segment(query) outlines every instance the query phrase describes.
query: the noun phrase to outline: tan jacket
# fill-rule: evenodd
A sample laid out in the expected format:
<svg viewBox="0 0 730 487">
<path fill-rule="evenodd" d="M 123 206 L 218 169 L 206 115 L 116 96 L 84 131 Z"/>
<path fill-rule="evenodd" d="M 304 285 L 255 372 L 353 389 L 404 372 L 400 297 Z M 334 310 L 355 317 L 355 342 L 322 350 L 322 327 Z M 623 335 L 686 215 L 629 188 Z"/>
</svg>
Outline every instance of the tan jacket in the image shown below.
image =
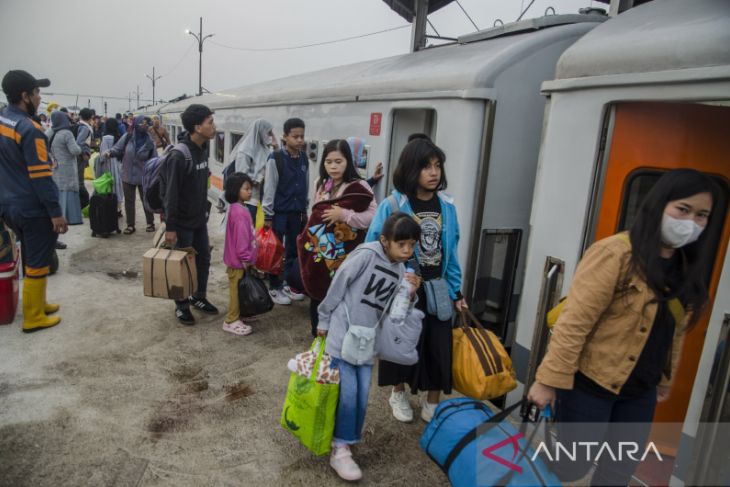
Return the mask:
<svg viewBox="0 0 730 487">
<path fill-rule="evenodd" d="M 165 148 L 167 145 L 172 143 L 169 138 L 169 134 L 167 130 L 162 126 L 157 127 L 151 126 L 148 130 L 149 135 L 153 138 L 156 148 Z"/>
<path fill-rule="evenodd" d="M 657 303 L 651 303 L 656 297 L 643 278 L 637 273 L 630 270 L 631 247 L 625 236 L 618 234 L 594 243 L 585 254 L 578 266 L 564 307 L 553 329 L 553 334 L 546 354 L 536 374 L 536 380 L 543 384 L 562 389 L 572 389 L 576 371 L 580 370 L 584 375 L 611 392 L 618 393 L 630 375 L 644 347 L 653 325 L 657 310 Z M 682 318 L 675 327 L 671 356 L 670 371 L 664 372 L 660 385 L 669 386 L 678 364 L 687 320 Z"/>
</svg>

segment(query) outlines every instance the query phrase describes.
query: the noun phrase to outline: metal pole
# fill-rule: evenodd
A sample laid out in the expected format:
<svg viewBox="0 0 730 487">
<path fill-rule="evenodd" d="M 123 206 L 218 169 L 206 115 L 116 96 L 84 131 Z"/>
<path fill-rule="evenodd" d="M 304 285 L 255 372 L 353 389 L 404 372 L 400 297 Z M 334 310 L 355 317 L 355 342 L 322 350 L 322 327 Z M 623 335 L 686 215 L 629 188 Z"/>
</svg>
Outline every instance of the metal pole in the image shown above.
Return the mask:
<svg viewBox="0 0 730 487">
<path fill-rule="evenodd" d="M 156 102 L 155 92 L 156 82 L 156 80 L 157 80 L 161 78 L 163 76 L 157 77 L 155 75 L 155 67 L 153 66 L 152 76 L 146 74 L 145 76 L 152 81 L 153 94 L 152 103 L 154 106 Z"/>
<path fill-rule="evenodd" d="M 202 15 L 200 18 L 200 27 L 198 40 L 199 42 L 199 89 L 198 96 L 202 96 L 203 92 L 202 91 L 202 56 L 203 46 L 202 23 Z"/>
<path fill-rule="evenodd" d="M 415 15 L 413 20 L 411 40 L 411 52 L 416 52 L 426 47 L 426 27 L 428 12 L 428 0 L 416 0 L 415 9 Z"/>
</svg>

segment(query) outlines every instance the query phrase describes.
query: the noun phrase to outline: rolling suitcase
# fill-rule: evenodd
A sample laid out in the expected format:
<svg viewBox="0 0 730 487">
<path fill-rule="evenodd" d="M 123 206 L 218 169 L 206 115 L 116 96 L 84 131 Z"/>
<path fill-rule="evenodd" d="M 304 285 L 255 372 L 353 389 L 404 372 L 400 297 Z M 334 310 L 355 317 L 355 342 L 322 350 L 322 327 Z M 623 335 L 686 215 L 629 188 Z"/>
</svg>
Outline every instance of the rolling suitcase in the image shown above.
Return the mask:
<svg viewBox="0 0 730 487">
<path fill-rule="evenodd" d="M 121 233 L 118 223 L 117 206 L 117 196 L 112 193 L 109 194 L 94 194 L 91 198 L 89 205 L 89 211 L 90 225 L 92 232 L 92 237 L 100 236 L 105 237 L 114 232 Z"/>
</svg>

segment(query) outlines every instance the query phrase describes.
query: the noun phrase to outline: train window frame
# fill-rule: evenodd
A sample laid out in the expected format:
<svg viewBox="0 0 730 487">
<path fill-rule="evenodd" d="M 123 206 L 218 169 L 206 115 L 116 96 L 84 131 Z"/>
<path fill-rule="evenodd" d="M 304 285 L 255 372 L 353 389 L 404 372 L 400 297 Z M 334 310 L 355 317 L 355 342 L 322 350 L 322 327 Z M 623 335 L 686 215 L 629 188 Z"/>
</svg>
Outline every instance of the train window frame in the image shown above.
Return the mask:
<svg viewBox="0 0 730 487">
<path fill-rule="evenodd" d="M 215 136 L 214 160 L 219 163 L 223 164 L 225 160 L 225 151 L 226 131 L 216 131 Z"/>
<path fill-rule="evenodd" d="M 433 106 L 416 106 L 414 107 L 395 107 L 389 112 L 390 124 L 390 134 L 388 163 L 386 168 L 385 187 L 385 195 L 389 194 L 393 188 L 392 181 L 393 174 L 401 152 L 407 141 L 407 137 L 411 134 L 418 132 L 426 133 L 431 139 L 435 141 L 438 127 L 439 115 L 438 110 Z M 409 120 L 401 115 L 410 115 L 417 114 L 421 112 L 423 116 L 422 124 L 419 128 L 412 125 L 413 119 Z"/>
<path fill-rule="evenodd" d="M 245 137 L 245 132 L 231 131 L 229 132 L 230 136 L 230 151 L 233 151 L 238 143 Z"/>
<path fill-rule="evenodd" d="M 473 284 L 469 299 L 470 306 L 474 312 L 483 322 L 484 326 L 491 330 L 504 342 L 508 337 L 510 326 L 516 320 L 516 312 L 519 296 L 515 294 L 515 286 L 517 270 L 519 262 L 523 233 L 522 229 L 483 229 L 480 234 Z M 496 259 L 499 245 L 503 245 L 504 258 Z M 495 266 L 502 266 L 494 272 Z M 478 284 L 485 279 L 481 286 Z"/>
</svg>

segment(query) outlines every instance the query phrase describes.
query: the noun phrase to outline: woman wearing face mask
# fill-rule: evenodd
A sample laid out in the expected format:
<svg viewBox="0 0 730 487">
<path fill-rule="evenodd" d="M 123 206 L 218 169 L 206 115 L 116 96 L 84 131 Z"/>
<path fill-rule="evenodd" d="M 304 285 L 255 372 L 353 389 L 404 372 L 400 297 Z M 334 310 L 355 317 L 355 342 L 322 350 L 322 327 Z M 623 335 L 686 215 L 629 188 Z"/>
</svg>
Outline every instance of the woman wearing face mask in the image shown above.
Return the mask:
<svg viewBox="0 0 730 487">
<path fill-rule="evenodd" d="M 271 123 L 263 119 L 257 119 L 252 124 L 238 147 L 234 163 L 224 171 L 228 173 L 239 172 L 247 174 L 253 182 L 253 188 L 251 199 L 245 203 L 255 223 L 257 208 L 261 200 L 261 192 L 267 159 L 270 153 L 269 144 L 276 150 L 278 147 Z"/>
<path fill-rule="evenodd" d="M 576 441 L 610 442 L 634 441 L 643 449 L 649 434 L 656 404 L 668 398 L 680 355 L 684 333 L 697 321 L 707 300 L 706 276 L 710 242 L 708 237 L 718 233 L 705 229 L 713 224 L 712 209 L 717 199 L 717 188 L 709 177 L 691 169 L 680 169 L 664 174 L 647 195 L 629 232 L 623 232 L 594 243 L 587 251 L 577 267 L 567 299 L 553 330 L 551 341 L 527 396 L 540 407 L 553 406 L 558 424 L 558 440 L 564 445 Z M 627 485 L 638 463 L 630 460 L 612 463 L 609 455 L 602 455 L 592 479 L 592 485 Z M 564 482 L 584 477 L 592 463 L 578 461 L 556 467 Z M 592 423 L 578 427 L 569 423 Z M 631 427 L 621 427 L 620 423 L 631 423 Z"/>
</svg>

